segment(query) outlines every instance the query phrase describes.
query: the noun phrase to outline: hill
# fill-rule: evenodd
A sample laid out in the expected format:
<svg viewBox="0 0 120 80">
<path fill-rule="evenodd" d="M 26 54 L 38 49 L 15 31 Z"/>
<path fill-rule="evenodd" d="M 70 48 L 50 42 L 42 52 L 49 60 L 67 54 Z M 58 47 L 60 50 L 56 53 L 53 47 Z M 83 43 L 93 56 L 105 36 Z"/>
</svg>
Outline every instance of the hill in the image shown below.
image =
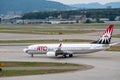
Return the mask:
<svg viewBox="0 0 120 80">
<path fill-rule="evenodd" d="M 57 11 L 66 10 L 73 9 L 71 7 L 58 2 L 51 1 L 45 0 L 0 0 L 0 14 L 6 14 L 8 12 L 17 12 L 15 13 L 19 12 L 24 13 L 30 12 L 45 11 Z"/>
<path fill-rule="evenodd" d="M 120 8 L 120 2 L 113 2 L 105 4 L 104 5 L 99 3 L 95 3 L 83 4 L 74 4 L 69 6 L 79 8 L 83 9 L 82 8 L 92 9 L 95 8 L 93 9 L 100 8 L 105 8 L 109 6 L 111 6 L 113 8 Z"/>
</svg>

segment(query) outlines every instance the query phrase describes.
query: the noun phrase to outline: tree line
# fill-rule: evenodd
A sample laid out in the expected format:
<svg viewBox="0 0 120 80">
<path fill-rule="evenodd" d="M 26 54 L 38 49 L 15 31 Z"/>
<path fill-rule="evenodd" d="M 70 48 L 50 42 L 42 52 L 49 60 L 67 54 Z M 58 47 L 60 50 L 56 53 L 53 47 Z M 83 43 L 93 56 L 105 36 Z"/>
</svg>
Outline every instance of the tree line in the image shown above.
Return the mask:
<svg viewBox="0 0 120 80">
<path fill-rule="evenodd" d="M 114 20 L 116 16 L 120 16 L 120 8 L 114 8 L 116 9 L 110 8 L 112 9 L 90 9 L 78 10 L 64 11 L 58 11 L 44 12 L 33 12 L 27 13 L 22 16 L 22 19 L 46 19 L 50 17 L 51 16 L 53 18 L 58 18 L 58 16 L 62 16 L 60 17 L 64 19 L 69 19 L 71 15 L 72 16 L 79 15 L 83 15 L 83 14 L 87 16 L 85 17 L 96 19 L 103 18 L 107 18 L 111 21 L 113 21 Z"/>
</svg>

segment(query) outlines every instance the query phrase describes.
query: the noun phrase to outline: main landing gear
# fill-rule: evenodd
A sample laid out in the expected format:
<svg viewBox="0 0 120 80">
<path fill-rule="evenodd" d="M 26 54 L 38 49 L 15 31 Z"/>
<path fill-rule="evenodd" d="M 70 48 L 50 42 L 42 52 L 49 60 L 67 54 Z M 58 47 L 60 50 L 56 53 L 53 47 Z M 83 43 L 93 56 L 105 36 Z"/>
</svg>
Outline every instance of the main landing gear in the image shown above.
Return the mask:
<svg viewBox="0 0 120 80">
<path fill-rule="evenodd" d="M 31 57 L 34 57 L 34 54 L 31 54 Z"/>
<path fill-rule="evenodd" d="M 69 57 L 73 57 L 73 54 L 69 54 Z"/>
<path fill-rule="evenodd" d="M 69 54 L 68 56 L 71 57 L 73 57 L 73 54 Z M 63 56 L 65 58 L 67 58 L 67 56 L 65 53 Z"/>
</svg>

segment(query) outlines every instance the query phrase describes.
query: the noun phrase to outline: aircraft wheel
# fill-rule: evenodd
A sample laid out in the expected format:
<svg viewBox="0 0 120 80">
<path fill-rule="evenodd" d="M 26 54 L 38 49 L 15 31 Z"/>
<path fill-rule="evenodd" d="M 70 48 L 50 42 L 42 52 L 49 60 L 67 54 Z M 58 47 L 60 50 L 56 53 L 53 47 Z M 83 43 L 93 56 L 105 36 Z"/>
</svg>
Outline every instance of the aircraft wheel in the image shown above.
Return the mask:
<svg viewBox="0 0 120 80">
<path fill-rule="evenodd" d="M 67 58 L 67 55 L 63 55 L 64 58 Z"/>
<path fill-rule="evenodd" d="M 31 57 L 34 57 L 33 53 L 32 55 L 31 53 Z"/>
<path fill-rule="evenodd" d="M 69 54 L 69 57 L 73 57 L 73 54 Z"/>
<path fill-rule="evenodd" d="M 0 73 L 2 70 L 2 68 L 0 68 Z"/>
</svg>

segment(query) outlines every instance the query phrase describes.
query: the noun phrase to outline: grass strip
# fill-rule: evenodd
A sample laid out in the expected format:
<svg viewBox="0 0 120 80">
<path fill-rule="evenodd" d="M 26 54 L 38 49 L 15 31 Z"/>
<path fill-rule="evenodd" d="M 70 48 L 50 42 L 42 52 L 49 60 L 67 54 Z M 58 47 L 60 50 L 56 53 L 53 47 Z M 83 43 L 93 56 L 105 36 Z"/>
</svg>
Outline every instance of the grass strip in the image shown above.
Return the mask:
<svg viewBox="0 0 120 80">
<path fill-rule="evenodd" d="M 58 43 L 60 41 L 58 40 L 52 39 L 54 40 L 0 40 L 0 43 Z M 76 39 L 71 39 L 67 40 L 69 39 L 65 39 L 61 42 L 92 42 L 94 40 L 90 40 Z"/>
<path fill-rule="evenodd" d="M 43 69 L 41 70 L 5 70 L 1 72 L 0 73 L 1 78 L 2 77 L 4 77 L 8 76 L 6 77 L 11 76 L 17 76 L 30 75 L 34 75 L 47 74 L 56 73 L 60 73 L 64 72 L 75 71 L 79 69 L 44 69 L 46 70 Z"/>
<path fill-rule="evenodd" d="M 114 35 L 113 37 L 118 38 L 120 38 L 120 34 L 116 34 L 118 35 Z"/>
<path fill-rule="evenodd" d="M 105 51 L 120 51 L 120 46 L 111 46 L 110 48 Z"/>
<path fill-rule="evenodd" d="M 81 65 L 78 64 L 66 63 L 62 63 L 48 62 L 11 62 L 7 61 L 9 62 L 3 61 L 1 61 L 0 64 L 2 64 L 2 66 L 9 67 L 14 67 L 15 69 L 15 70 L 4 70 L 0 71 L 0 77 L 16 76 L 33 75 L 48 74 L 55 73 L 60 73 L 64 72 L 75 71 L 79 69 L 80 68 L 76 68 L 70 69 L 72 68 L 61 69 L 61 66 L 65 66 L 66 67 L 67 66 L 76 67 L 74 66 L 78 67 Z M 50 68 L 42 69 L 34 70 L 35 67 L 54 67 L 52 68 L 56 67 L 60 67 L 57 69 L 48 69 Z M 23 70 L 25 69 L 21 70 L 16 70 L 17 67 L 18 68 L 19 67 L 23 67 L 28 68 L 29 67 L 33 67 L 33 69 L 27 70 Z M 82 64 L 81 67 L 82 66 L 83 66 Z"/>
<path fill-rule="evenodd" d="M 26 27 L 27 26 L 31 26 L 29 27 L 34 26 L 50 26 L 48 27 L 55 26 L 75 26 L 73 27 L 80 26 L 105 26 L 110 24 L 108 23 L 86 23 L 88 24 L 84 23 L 78 23 L 80 24 L 76 23 L 78 24 L 0 24 L 0 27 L 3 27 L 1 26 L 6 27 L 14 27 L 19 26 L 17 27 L 21 26 Z M 116 23 L 115 26 L 120 26 L 120 24 L 118 23 Z"/>
<path fill-rule="evenodd" d="M 47 62 L 8 62 L 0 61 L 0 63 L 4 63 L 5 65 L 3 66 L 8 67 L 48 67 L 61 66 L 80 66 L 77 64 L 65 63 L 61 63 Z"/>
<path fill-rule="evenodd" d="M 41 34 L 54 35 L 68 34 L 77 34 L 90 33 L 98 31 L 96 30 L 87 30 L 73 29 L 51 29 L 39 28 L 35 29 L 35 28 L 26 29 L 18 28 L 0 28 L 0 32 L 3 33 L 13 33 L 26 34 Z"/>
</svg>

